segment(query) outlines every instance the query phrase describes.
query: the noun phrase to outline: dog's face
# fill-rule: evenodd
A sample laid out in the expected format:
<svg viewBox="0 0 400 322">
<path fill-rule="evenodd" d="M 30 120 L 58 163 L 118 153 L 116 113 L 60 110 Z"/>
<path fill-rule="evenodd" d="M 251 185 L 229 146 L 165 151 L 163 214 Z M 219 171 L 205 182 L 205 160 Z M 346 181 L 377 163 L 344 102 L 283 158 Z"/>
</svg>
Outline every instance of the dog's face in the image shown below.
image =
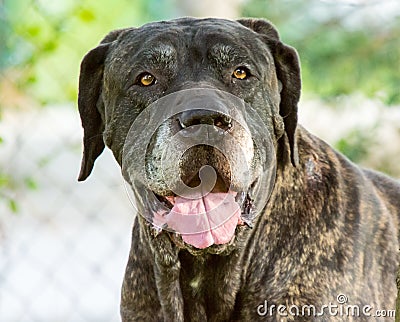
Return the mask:
<svg viewBox="0 0 400 322">
<path fill-rule="evenodd" d="M 153 227 L 165 229 L 179 247 L 207 249 L 211 252 L 218 252 L 233 241 L 236 227 L 246 224 L 250 225 L 266 203 L 273 186 L 275 163 L 288 163 L 277 150 L 287 149 L 293 165 L 297 163 L 295 132 L 297 121 L 297 104 L 300 93 L 300 79 L 297 55 L 293 49 L 282 44 L 275 29 L 264 20 L 248 20 L 194 19 L 186 18 L 165 22 L 151 23 L 138 28 L 119 30 L 110 33 L 99 46 L 87 54 L 81 66 L 79 105 L 84 131 L 84 155 L 79 180 L 84 180 L 90 173 L 95 160 L 107 144 L 122 168 L 125 180 L 131 185 L 136 197 L 138 210 Z"/>
</svg>

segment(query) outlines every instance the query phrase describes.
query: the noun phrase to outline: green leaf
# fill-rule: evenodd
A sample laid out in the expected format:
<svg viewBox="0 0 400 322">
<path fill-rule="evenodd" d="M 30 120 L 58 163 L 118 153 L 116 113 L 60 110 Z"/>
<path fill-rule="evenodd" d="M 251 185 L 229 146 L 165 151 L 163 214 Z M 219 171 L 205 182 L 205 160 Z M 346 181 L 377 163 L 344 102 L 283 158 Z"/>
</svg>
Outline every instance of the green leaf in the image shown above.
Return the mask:
<svg viewBox="0 0 400 322">
<path fill-rule="evenodd" d="M 351 131 L 344 136 L 335 143 L 335 147 L 341 152 L 354 162 L 360 163 L 368 157 L 369 149 L 371 145 L 375 144 L 376 133 L 374 128 L 371 128 L 368 132 L 363 129 L 356 128 Z"/>
<path fill-rule="evenodd" d="M 26 179 L 25 177 L 25 183 L 28 188 L 32 190 L 36 190 L 38 187 L 38 186 L 35 180 L 31 177 L 27 177 Z"/>
<path fill-rule="evenodd" d="M 33 26 L 30 26 L 26 28 L 26 32 L 27 36 L 31 37 L 32 38 L 37 37 L 40 33 L 41 29 L 40 26 L 36 25 L 31 25 Z"/>
<path fill-rule="evenodd" d="M 9 199 L 8 204 L 8 205 L 10 209 L 14 214 L 18 212 L 18 207 L 17 202 L 13 199 Z"/>
<path fill-rule="evenodd" d="M 81 21 L 87 22 L 91 22 L 91 21 L 95 20 L 95 16 L 92 11 L 91 11 L 87 9 L 82 9 L 79 13 L 79 17 Z"/>
<path fill-rule="evenodd" d="M 50 52 L 54 51 L 57 47 L 57 45 L 56 41 L 51 40 L 49 41 L 48 41 L 43 45 L 42 50 L 46 52 Z"/>
</svg>

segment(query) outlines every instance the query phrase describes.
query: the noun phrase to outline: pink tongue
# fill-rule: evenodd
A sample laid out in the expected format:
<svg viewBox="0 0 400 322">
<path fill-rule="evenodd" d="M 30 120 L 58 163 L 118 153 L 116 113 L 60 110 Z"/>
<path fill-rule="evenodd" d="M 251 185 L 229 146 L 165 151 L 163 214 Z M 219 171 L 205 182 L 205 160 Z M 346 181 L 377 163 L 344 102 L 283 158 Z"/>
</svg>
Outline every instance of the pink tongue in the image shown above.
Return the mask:
<svg viewBox="0 0 400 322">
<path fill-rule="evenodd" d="M 232 239 L 236 227 L 240 220 L 240 208 L 234 198 L 237 193 L 211 193 L 199 199 L 188 199 L 181 197 L 176 197 L 174 206 L 166 218 L 169 226 L 182 235 L 182 239 L 187 243 L 192 245 L 197 248 L 202 249 L 210 246 L 213 244 L 223 244 L 227 243 Z"/>
</svg>

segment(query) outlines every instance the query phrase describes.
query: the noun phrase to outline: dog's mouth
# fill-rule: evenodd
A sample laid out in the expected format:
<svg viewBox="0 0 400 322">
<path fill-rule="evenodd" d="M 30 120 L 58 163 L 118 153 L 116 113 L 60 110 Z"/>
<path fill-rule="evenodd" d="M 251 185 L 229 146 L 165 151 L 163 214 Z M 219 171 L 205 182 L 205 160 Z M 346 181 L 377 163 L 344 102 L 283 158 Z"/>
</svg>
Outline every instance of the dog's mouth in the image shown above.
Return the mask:
<svg viewBox="0 0 400 322">
<path fill-rule="evenodd" d="M 235 233 L 238 228 L 246 225 L 252 228 L 252 220 L 254 208 L 254 201 L 252 197 L 252 193 L 254 188 L 257 183 L 256 181 L 245 191 L 236 191 L 226 185 L 218 178 L 217 183 L 212 191 L 204 195 L 198 197 L 192 198 L 181 196 L 175 194 L 161 195 L 154 193 L 159 202 L 163 205 L 165 210 L 159 211 L 154 215 L 152 223 L 155 229 L 168 231 L 172 239 L 178 246 L 200 250 L 213 247 L 218 248 L 216 245 L 227 245 L 232 244 L 235 238 Z"/>
<path fill-rule="evenodd" d="M 245 224 L 251 228 L 252 228 L 252 222 L 248 218 L 254 207 L 253 206 L 254 200 L 250 197 L 252 189 L 256 182 L 254 182 L 251 186 L 248 192 L 240 191 L 242 192 L 237 192 L 230 190 L 225 193 L 226 195 L 230 194 L 234 196 L 234 200 L 239 206 L 241 211 L 240 214 L 240 223 Z M 156 198 L 168 209 L 172 210 L 175 205 L 178 199 L 180 203 L 180 197 L 174 194 L 167 196 L 162 196 L 155 193 Z M 214 194 L 224 194 L 220 192 L 210 192 L 211 199 Z"/>
</svg>

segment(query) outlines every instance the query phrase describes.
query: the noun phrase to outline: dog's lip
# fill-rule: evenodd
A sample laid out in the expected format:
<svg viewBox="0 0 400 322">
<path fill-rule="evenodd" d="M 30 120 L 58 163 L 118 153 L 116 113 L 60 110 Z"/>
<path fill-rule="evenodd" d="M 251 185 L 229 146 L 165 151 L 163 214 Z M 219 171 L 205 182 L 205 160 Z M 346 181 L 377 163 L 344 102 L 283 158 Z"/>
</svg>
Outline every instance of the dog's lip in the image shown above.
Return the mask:
<svg viewBox="0 0 400 322">
<path fill-rule="evenodd" d="M 158 200 L 164 204 L 167 208 L 172 209 L 175 204 L 175 198 L 178 196 L 175 194 L 169 194 L 164 196 L 153 192 Z M 241 206 L 243 205 L 246 200 L 246 193 L 242 191 L 243 192 L 237 192 L 233 190 L 230 190 L 226 193 L 230 193 L 236 195 L 235 197 L 235 201 Z M 212 193 L 214 192 L 209 192 Z"/>
<path fill-rule="evenodd" d="M 229 254 L 232 250 L 232 246 L 234 246 L 236 239 L 236 233 L 242 229 L 243 229 L 243 225 L 237 225 L 235 234 L 232 237 L 230 241 L 224 244 L 214 244 L 206 248 L 200 249 L 183 241 L 181 234 L 169 232 L 170 238 L 176 246 L 182 249 L 186 249 L 189 253 L 195 256 L 201 255 L 205 253 L 216 255 L 223 254 Z"/>
</svg>

